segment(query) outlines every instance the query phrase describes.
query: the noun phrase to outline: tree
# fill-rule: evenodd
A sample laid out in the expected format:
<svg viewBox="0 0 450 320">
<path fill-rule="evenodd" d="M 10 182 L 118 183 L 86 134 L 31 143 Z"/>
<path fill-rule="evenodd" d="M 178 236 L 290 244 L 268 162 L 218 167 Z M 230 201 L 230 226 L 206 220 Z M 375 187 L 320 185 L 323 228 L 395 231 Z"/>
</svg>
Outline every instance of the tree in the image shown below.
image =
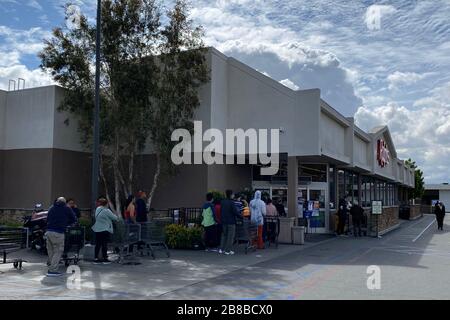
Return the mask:
<svg viewBox="0 0 450 320">
<path fill-rule="evenodd" d="M 415 170 L 415 188 L 409 191 L 409 198 L 420 199 L 422 198 L 425 191 L 424 186 L 424 182 L 423 173 L 418 167 L 414 161 L 410 158 L 409 159 L 405 161 L 406 165 Z"/>
<path fill-rule="evenodd" d="M 172 147 L 171 132 L 176 128 L 190 128 L 194 111 L 199 105 L 198 88 L 210 79 L 206 61 L 202 27 L 194 27 L 188 16 L 188 6 L 184 0 L 177 0 L 173 8 L 164 14 L 156 0 L 102 0 L 101 83 L 101 123 L 100 176 L 111 208 L 121 215 L 121 200 L 135 191 L 136 165 L 136 155 L 142 152 L 150 144 L 156 155 L 156 169 L 148 203 L 149 207 L 161 175 L 175 173 L 170 157 Z M 77 29 L 54 28 L 51 39 L 45 40 L 45 47 L 39 55 L 42 69 L 50 71 L 55 81 L 65 89 L 65 98 L 59 109 L 69 111 L 78 119 L 81 141 L 89 150 L 92 146 L 92 133 L 95 73 L 93 68 L 95 61 L 95 36 L 96 26 L 90 24 L 86 16 L 82 15 Z M 66 8 L 66 20 L 70 19 L 67 3 Z"/>
</svg>

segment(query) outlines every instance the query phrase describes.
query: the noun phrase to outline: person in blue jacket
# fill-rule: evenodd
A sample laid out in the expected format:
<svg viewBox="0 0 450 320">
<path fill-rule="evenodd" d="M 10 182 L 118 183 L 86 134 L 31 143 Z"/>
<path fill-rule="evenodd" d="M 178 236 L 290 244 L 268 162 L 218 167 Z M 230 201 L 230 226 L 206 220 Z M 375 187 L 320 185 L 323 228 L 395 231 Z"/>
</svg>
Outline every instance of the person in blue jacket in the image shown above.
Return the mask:
<svg viewBox="0 0 450 320">
<path fill-rule="evenodd" d="M 49 211 L 47 218 L 47 231 L 45 235 L 46 237 L 48 257 L 48 271 L 47 276 L 51 277 L 62 276 L 62 273 L 58 272 L 59 264 L 61 258 L 64 251 L 65 231 L 68 226 L 75 224 L 77 221 L 74 212 L 67 206 L 65 197 L 59 197 Z"/>
</svg>

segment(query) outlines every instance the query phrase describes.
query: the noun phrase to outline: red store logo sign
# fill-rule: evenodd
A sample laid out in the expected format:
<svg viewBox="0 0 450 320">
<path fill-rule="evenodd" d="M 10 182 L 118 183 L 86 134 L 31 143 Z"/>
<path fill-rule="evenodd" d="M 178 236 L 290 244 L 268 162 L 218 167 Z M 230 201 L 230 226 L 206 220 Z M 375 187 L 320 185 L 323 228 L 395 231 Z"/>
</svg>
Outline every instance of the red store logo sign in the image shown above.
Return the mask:
<svg viewBox="0 0 450 320">
<path fill-rule="evenodd" d="M 383 168 L 390 163 L 390 154 L 388 148 L 388 147 L 385 141 L 381 139 L 380 138 L 377 142 L 377 159 L 379 166 Z"/>
</svg>

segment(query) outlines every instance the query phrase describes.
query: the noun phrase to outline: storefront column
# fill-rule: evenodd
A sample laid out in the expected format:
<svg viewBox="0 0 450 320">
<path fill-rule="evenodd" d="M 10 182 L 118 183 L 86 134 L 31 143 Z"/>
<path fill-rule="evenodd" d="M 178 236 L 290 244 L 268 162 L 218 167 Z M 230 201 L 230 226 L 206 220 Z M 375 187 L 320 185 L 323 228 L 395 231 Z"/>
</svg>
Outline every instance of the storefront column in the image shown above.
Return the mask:
<svg viewBox="0 0 450 320">
<path fill-rule="evenodd" d="M 298 203 L 298 161 L 297 157 L 288 157 L 288 168 L 287 172 L 288 178 L 288 217 L 293 218 L 297 218 Z"/>
<path fill-rule="evenodd" d="M 292 229 L 295 223 L 297 215 L 297 209 L 298 177 L 298 162 L 297 157 L 288 157 L 287 176 L 288 174 L 288 190 L 287 195 L 288 209 L 287 218 L 280 217 L 280 228 L 279 239 L 278 237 L 280 243 L 292 243 Z"/>
</svg>

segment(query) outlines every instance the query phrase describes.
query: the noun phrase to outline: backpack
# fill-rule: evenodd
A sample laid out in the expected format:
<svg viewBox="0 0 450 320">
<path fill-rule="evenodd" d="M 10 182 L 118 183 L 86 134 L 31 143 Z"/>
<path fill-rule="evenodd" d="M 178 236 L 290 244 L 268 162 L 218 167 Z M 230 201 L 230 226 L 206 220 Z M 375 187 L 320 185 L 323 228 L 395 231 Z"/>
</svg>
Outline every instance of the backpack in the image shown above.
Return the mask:
<svg viewBox="0 0 450 320">
<path fill-rule="evenodd" d="M 205 227 L 209 227 L 216 224 L 213 216 L 213 213 L 211 207 L 206 207 L 208 208 L 203 209 L 202 214 L 203 219 L 201 224 Z"/>
</svg>

